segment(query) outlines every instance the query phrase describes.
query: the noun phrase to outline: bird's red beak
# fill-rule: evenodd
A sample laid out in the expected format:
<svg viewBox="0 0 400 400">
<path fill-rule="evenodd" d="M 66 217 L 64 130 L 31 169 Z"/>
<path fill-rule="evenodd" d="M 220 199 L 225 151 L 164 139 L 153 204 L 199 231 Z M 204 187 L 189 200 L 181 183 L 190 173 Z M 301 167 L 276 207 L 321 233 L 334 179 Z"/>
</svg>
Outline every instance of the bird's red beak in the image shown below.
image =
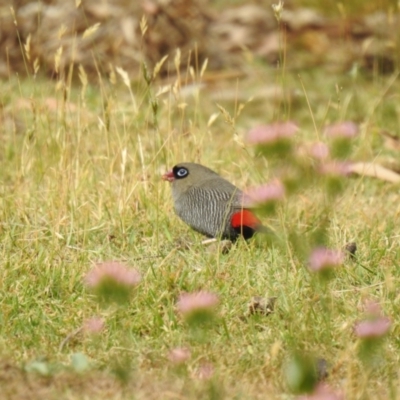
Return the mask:
<svg viewBox="0 0 400 400">
<path fill-rule="evenodd" d="M 162 178 L 163 180 L 171 182 L 175 180 L 175 178 L 172 170 L 162 175 Z"/>
</svg>

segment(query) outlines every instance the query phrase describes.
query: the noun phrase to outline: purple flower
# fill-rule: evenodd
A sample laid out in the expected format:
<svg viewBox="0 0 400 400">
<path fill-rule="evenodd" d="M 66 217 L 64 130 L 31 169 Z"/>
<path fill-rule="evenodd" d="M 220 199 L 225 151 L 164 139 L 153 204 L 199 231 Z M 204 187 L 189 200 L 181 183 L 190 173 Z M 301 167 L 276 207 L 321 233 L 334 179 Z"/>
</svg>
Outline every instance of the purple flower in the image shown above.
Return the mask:
<svg viewBox="0 0 400 400">
<path fill-rule="evenodd" d="M 310 270 L 314 272 L 318 272 L 331 269 L 332 268 L 338 266 L 342 264 L 344 260 L 344 255 L 342 251 L 329 249 L 321 247 L 313 250 L 309 258 L 309 263 L 308 265 Z"/>
<path fill-rule="evenodd" d="M 83 324 L 83 331 L 86 333 L 91 334 L 95 334 L 99 333 L 104 329 L 105 323 L 104 319 L 103 319 L 99 317 L 91 317 L 93 318 L 86 319 Z"/>
<path fill-rule="evenodd" d="M 264 185 L 250 189 L 244 194 L 243 199 L 244 206 L 249 207 L 257 205 L 264 203 L 272 202 L 282 200 L 285 195 L 285 188 L 283 184 L 278 180 L 273 181 Z"/>
<path fill-rule="evenodd" d="M 177 364 L 182 364 L 189 360 L 191 356 L 191 351 L 187 348 L 182 348 L 178 347 L 171 350 L 170 351 L 168 355 L 168 358 L 172 363 Z"/>
<path fill-rule="evenodd" d="M 247 141 L 252 144 L 270 144 L 277 141 L 284 139 L 288 139 L 292 137 L 296 132 L 298 128 L 296 124 L 292 122 L 278 122 L 267 125 L 262 125 L 254 128 L 249 131 L 247 137 Z"/>
<path fill-rule="evenodd" d="M 204 291 L 198 291 L 200 292 L 189 293 L 185 293 L 180 296 L 177 303 L 177 307 L 180 312 L 184 315 L 188 315 L 200 311 L 211 311 L 218 304 L 219 300 L 215 294 Z"/>
<path fill-rule="evenodd" d="M 88 272 L 85 278 L 85 281 L 88 287 L 95 288 L 101 284 L 105 281 L 113 281 L 117 284 L 129 287 L 137 285 L 140 281 L 141 277 L 139 273 L 134 269 L 130 269 L 123 264 L 116 261 L 109 261 L 96 264 L 95 268 Z"/>
<path fill-rule="evenodd" d="M 324 131 L 325 135 L 334 139 L 337 138 L 346 139 L 350 139 L 354 137 L 358 134 L 358 125 L 353 122 L 349 121 L 344 121 L 342 122 L 341 122 L 330 125 L 327 126 Z"/>
<path fill-rule="evenodd" d="M 344 398 L 341 394 L 335 393 L 327 384 L 321 383 L 320 383 L 311 394 L 303 396 L 298 397 L 297 400 L 343 400 Z"/>
<path fill-rule="evenodd" d="M 355 324 L 354 331 L 356 336 L 362 339 L 370 339 L 379 338 L 385 335 L 389 330 L 391 326 L 391 322 L 389 318 L 384 316 L 380 316 L 369 320 L 360 321 Z"/>
</svg>

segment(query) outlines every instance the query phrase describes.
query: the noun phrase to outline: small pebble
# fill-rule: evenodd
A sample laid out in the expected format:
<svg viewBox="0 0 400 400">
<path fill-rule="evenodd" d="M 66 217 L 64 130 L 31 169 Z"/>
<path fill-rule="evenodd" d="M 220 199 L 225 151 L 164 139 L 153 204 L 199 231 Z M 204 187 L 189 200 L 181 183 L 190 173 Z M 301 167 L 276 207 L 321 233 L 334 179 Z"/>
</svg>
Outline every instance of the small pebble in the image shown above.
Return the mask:
<svg viewBox="0 0 400 400">
<path fill-rule="evenodd" d="M 350 242 L 345 245 L 344 249 L 348 254 L 349 257 L 353 259 L 355 258 L 355 256 L 357 249 L 357 244 L 354 242 Z"/>
<path fill-rule="evenodd" d="M 319 381 L 325 380 L 328 376 L 328 365 L 327 361 L 323 358 L 317 358 L 316 363 L 316 368 L 318 382 Z"/>
</svg>

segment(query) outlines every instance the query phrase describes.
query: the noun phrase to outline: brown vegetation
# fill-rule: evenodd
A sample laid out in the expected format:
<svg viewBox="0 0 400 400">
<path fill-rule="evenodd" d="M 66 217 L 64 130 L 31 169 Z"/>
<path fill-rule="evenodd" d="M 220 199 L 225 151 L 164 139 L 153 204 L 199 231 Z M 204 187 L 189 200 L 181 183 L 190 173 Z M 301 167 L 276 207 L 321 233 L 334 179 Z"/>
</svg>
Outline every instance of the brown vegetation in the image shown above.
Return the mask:
<svg viewBox="0 0 400 400">
<path fill-rule="evenodd" d="M 372 14 L 355 18 L 345 16 L 325 17 L 321 11 L 286 4 L 278 24 L 271 7 L 253 4 L 225 8 L 218 13 L 211 2 L 198 0 L 174 0 L 166 1 L 148 0 L 137 2 L 118 0 L 112 2 L 88 0 L 84 2 L 56 0 L 43 2 L 24 0 L 14 2 L 11 9 L 7 1 L 1 0 L 0 5 L 0 46 L 2 53 L 0 60 L 0 76 L 7 76 L 13 72 L 33 74 L 40 70 L 51 76 L 62 74 L 68 67 L 82 65 L 87 74 L 108 73 L 118 66 L 130 74 L 137 73 L 142 62 L 146 62 L 151 68 L 165 56 L 170 56 L 161 69 L 164 74 L 172 70 L 176 49 L 181 50 L 182 68 L 186 68 L 186 63 L 199 66 L 207 57 L 209 68 L 214 69 L 243 67 L 243 57 L 252 54 L 270 63 L 276 63 L 282 58 L 281 49 L 285 48 L 286 65 L 290 68 L 321 65 L 340 70 L 350 69 L 354 62 L 367 68 L 377 68 L 382 72 L 392 71 L 396 63 L 398 40 L 394 27 L 398 25 L 399 15 L 376 11 Z"/>
</svg>

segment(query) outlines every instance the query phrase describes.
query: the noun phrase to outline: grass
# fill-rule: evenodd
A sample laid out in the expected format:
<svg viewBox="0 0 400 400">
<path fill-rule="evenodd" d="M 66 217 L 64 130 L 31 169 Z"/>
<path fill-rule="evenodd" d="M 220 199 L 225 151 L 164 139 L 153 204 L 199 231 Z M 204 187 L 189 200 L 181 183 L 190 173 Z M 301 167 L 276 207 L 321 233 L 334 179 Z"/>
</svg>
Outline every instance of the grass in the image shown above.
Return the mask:
<svg viewBox="0 0 400 400">
<path fill-rule="evenodd" d="M 395 100 L 399 84 L 386 76 L 327 74 L 321 69 L 292 74 L 287 70 L 283 85 L 281 71 L 255 64 L 252 75 L 237 81 L 221 81 L 199 87 L 204 77 L 187 75 L 190 86 L 173 88 L 157 96 L 160 81 L 147 84 L 141 76 L 134 80 L 132 93 L 120 80 L 114 85 L 106 79 L 86 86 L 78 82 L 64 86 L 41 77 L 21 79 L 14 76 L 2 83 L 1 182 L 0 349 L 3 361 L 0 372 L 8 398 L 107 398 L 279 399 L 292 398 L 284 368 L 297 351 L 329 361 L 329 385 L 344 392 L 347 399 L 398 399 L 400 388 L 397 367 L 399 362 L 398 315 L 400 300 L 397 289 L 400 275 L 399 236 L 399 187 L 365 177 L 349 177 L 344 190 L 329 207 L 327 230 L 329 246 L 340 249 L 350 240 L 358 243 L 357 261 L 347 260 L 326 286 L 310 273 L 287 240 L 293 232 L 306 244 L 315 233 L 326 209 L 321 186 L 306 188 L 293 197 L 267 223 L 273 227 L 284 244 L 268 244 L 261 235 L 248 243 L 239 242 L 226 254 L 200 246 L 201 238 L 174 216 L 169 186 L 159 179 L 162 172 L 180 161 L 197 161 L 211 167 L 242 188 L 267 181 L 275 173 L 270 162 L 254 155 L 254 149 L 242 143 L 245 132 L 253 126 L 281 119 L 296 120 L 301 128 L 297 141 L 316 140 L 324 124 L 351 119 L 362 126 L 351 157 L 367 161 L 389 154 L 382 147 L 379 129 L 397 129 L 400 109 Z M 97 261 L 120 260 L 140 271 L 143 278 L 128 306 L 102 308 L 82 283 L 85 275 Z M 377 299 L 393 324 L 373 364 L 364 365 L 358 356 L 359 340 L 353 335 L 354 322 L 363 318 L 362 303 L 369 298 Z M 202 289 L 219 294 L 218 319 L 202 341 L 193 337 L 174 307 L 179 294 Z M 277 296 L 276 309 L 270 316 L 245 316 L 252 296 Z M 75 334 L 85 319 L 98 315 L 106 320 L 106 329 L 98 335 Z M 190 347 L 192 355 L 186 366 L 179 369 L 168 360 L 169 349 L 180 346 Z M 213 378 L 200 380 L 197 371 L 205 364 L 213 364 Z M 76 355 L 83 354 L 84 373 L 70 361 Z M 276 86 L 276 94 L 265 97 L 263 90 Z"/>
</svg>

